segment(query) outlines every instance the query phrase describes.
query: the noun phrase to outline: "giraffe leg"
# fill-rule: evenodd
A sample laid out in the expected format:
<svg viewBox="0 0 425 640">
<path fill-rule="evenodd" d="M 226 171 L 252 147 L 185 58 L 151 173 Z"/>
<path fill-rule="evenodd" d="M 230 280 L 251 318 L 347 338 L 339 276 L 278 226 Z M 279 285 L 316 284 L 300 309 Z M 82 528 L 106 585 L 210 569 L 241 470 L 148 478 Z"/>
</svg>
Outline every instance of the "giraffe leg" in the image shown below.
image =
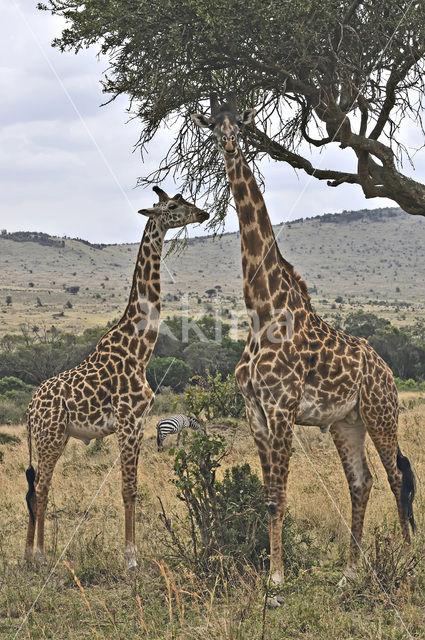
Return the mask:
<svg viewBox="0 0 425 640">
<path fill-rule="evenodd" d="M 290 413 L 283 410 L 276 414 L 268 417 L 271 442 L 270 451 L 270 483 L 266 502 L 270 517 L 269 525 L 270 539 L 270 569 L 272 582 L 276 584 L 283 584 L 284 576 L 282 553 L 282 529 L 287 501 L 287 483 L 289 472 L 289 464 L 291 452 L 293 431 L 293 425 Z M 271 602 L 271 607 L 275 603 Z"/>
<path fill-rule="evenodd" d="M 245 397 L 245 403 L 247 420 L 256 445 L 261 465 L 264 486 L 266 495 L 270 484 L 270 448 L 269 435 L 266 418 L 265 414 L 261 407 L 252 396 L 250 397 Z"/>
<path fill-rule="evenodd" d="M 372 485 L 372 477 L 368 467 L 364 448 L 366 429 L 361 421 L 350 423 L 342 421 L 331 425 L 331 433 L 343 466 L 349 487 L 352 507 L 351 534 L 349 556 L 343 579 L 338 583 L 342 586 L 346 582 L 346 578 L 352 577 L 355 573 L 361 551 L 360 547 L 362 536 L 365 513 Z"/>
<path fill-rule="evenodd" d="M 38 562 L 44 562 L 45 553 L 44 550 L 44 534 L 45 514 L 47 503 L 49 490 L 54 469 L 57 462 L 64 449 L 66 441 L 59 446 L 51 447 L 47 451 L 39 453 L 38 465 L 36 477 L 35 498 L 35 528 L 37 533 L 36 548 L 35 556 Z"/>
<path fill-rule="evenodd" d="M 118 434 L 118 439 L 120 450 L 122 477 L 122 494 L 124 506 L 125 520 L 125 552 L 124 552 L 127 568 L 132 569 L 137 568 L 135 536 L 135 505 L 137 493 L 137 471 L 138 461 L 141 439 L 133 427 L 132 433 L 129 435 L 123 431 Z"/>
<path fill-rule="evenodd" d="M 395 420 L 391 426 L 387 425 L 385 428 L 369 424 L 367 426 L 367 430 L 377 450 L 383 465 L 386 471 L 388 480 L 392 491 L 395 496 L 400 523 L 404 540 L 409 544 L 411 540 L 409 525 L 409 518 L 414 530 L 414 526 L 413 513 L 410 506 L 410 514 L 403 494 L 404 474 L 400 466 L 400 458 L 404 459 L 407 463 L 410 473 L 412 486 L 411 490 L 414 494 L 413 474 L 411 470 L 409 461 L 401 455 L 398 444 L 397 437 L 397 424 Z"/>
<path fill-rule="evenodd" d="M 280 502 L 280 510 L 276 506 L 279 499 L 276 491 L 271 485 L 271 464 L 272 460 L 269 431 L 265 414 L 262 408 L 252 396 L 245 396 L 246 413 L 247 418 L 258 452 L 262 469 L 263 481 L 266 505 L 270 514 L 269 525 L 270 549 L 271 564 L 270 569 L 270 579 L 273 584 L 282 584 L 284 576 L 282 558 L 282 546 L 281 542 L 283 519 L 286 503 L 286 484 L 287 474 L 284 481 L 285 489 L 283 498 Z M 282 600 L 279 595 L 269 595 L 267 599 L 268 606 L 274 608 L 280 606 Z M 275 459 L 275 453 L 272 458 Z"/>
</svg>

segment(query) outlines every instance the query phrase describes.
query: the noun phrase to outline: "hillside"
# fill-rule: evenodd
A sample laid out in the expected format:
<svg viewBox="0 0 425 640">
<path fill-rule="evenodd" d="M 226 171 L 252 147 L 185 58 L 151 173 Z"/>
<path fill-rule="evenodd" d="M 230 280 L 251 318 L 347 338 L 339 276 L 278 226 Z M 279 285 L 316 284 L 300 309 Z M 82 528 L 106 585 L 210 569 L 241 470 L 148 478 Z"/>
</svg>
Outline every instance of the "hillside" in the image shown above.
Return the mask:
<svg viewBox="0 0 425 640">
<path fill-rule="evenodd" d="M 424 285 L 425 277 L 425 222 L 424 218 L 409 216 L 395 208 L 325 215 L 275 226 L 279 246 L 283 254 L 307 281 L 315 308 L 327 318 L 359 306 L 368 308 L 390 319 L 393 324 L 403 324 L 425 315 Z M 59 329 L 80 331 L 87 327 L 104 324 L 120 315 L 128 295 L 138 243 L 123 245 L 93 245 L 84 240 L 51 238 L 47 234 L 25 233 L 6 234 L 0 235 L 0 334 L 17 331 L 23 323 L 49 327 L 53 324 Z M 239 234 L 231 233 L 218 238 L 207 236 L 190 239 L 185 250 L 166 259 L 162 269 L 164 317 L 181 309 L 183 297 L 187 296 L 190 315 L 213 310 L 220 305 L 227 319 L 237 311 L 244 317 L 242 297 Z M 220 296 L 220 303 L 213 290 Z"/>
</svg>

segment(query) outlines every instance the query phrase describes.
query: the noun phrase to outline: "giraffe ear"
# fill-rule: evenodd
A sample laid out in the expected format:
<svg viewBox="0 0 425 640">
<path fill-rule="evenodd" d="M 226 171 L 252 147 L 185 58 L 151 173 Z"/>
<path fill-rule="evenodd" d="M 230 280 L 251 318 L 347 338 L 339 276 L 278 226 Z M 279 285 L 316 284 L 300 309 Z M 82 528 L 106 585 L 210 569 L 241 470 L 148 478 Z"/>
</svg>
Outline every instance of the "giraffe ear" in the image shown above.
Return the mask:
<svg viewBox="0 0 425 640">
<path fill-rule="evenodd" d="M 151 218 L 156 216 L 160 214 L 162 212 L 161 211 L 160 207 L 156 206 L 156 207 L 142 209 L 138 211 L 138 213 L 147 217 Z"/>
<path fill-rule="evenodd" d="M 248 124 L 253 121 L 254 118 L 257 112 L 256 109 L 250 109 L 242 111 L 242 114 L 238 114 L 238 116 L 237 121 L 239 126 L 243 126 Z"/>
<path fill-rule="evenodd" d="M 215 122 L 213 118 L 206 118 L 203 114 L 197 113 L 195 114 L 191 114 L 190 117 L 196 125 L 202 128 L 210 128 L 210 129 L 214 128 L 215 124 Z"/>
</svg>

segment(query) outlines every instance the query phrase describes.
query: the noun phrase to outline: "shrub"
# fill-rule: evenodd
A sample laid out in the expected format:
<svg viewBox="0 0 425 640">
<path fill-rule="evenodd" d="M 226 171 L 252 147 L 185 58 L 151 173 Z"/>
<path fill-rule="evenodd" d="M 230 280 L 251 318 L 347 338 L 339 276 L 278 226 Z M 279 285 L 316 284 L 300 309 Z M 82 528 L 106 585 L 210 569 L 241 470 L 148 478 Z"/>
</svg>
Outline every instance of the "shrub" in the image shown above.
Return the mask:
<svg viewBox="0 0 425 640">
<path fill-rule="evenodd" d="M 24 422 L 27 407 L 33 393 L 34 387 L 25 383 L 17 377 L 11 376 L 0 378 L 0 423 L 5 423 L 18 424 Z"/>
<path fill-rule="evenodd" d="M 18 436 L 12 435 L 5 433 L 0 432 L 0 444 L 10 444 L 8 445 L 18 444 L 22 441 L 21 440 Z"/>
<path fill-rule="evenodd" d="M 78 286 L 65 286 L 65 291 L 71 294 L 71 295 L 75 295 L 79 293 L 80 287 Z"/>
<path fill-rule="evenodd" d="M 187 389 L 186 393 L 185 402 L 188 412 L 198 416 L 204 412 L 208 420 L 214 417 L 241 417 L 244 413 L 245 406 L 243 398 L 238 388 L 234 375 L 227 375 L 224 381 L 221 373 L 212 374 L 208 370 L 205 376 L 194 376 L 191 380 L 192 386 Z"/>
<path fill-rule="evenodd" d="M 259 568 L 264 566 L 269 545 L 268 526 L 268 516 L 263 496 L 263 488 L 257 475 L 251 471 L 249 464 L 237 465 L 226 471 L 222 481 L 216 481 L 216 472 L 226 454 L 226 443 L 224 437 L 195 432 L 186 448 L 174 452 L 174 484 L 177 488 L 179 498 L 186 506 L 186 518 L 172 523 L 163 506 L 161 518 L 171 538 L 174 555 L 194 569 L 206 575 L 211 573 L 221 575 L 234 566 L 241 568 L 248 562 Z M 312 544 L 308 537 L 300 535 L 292 518 L 288 513 L 284 520 L 282 536 L 285 566 L 297 570 L 310 562 L 311 554 L 306 553 Z"/>
<path fill-rule="evenodd" d="M 102 438 L 97 438 L 86 448 L 86 455 L 91 457 L 95 456 L 99 454 L 106 453 L 109 451 L 109 443 L 106 439 Z"/>
<path fill-rule="evenodd" d="M 184 362 L 176 358 L 166 357 L 163 358 L 157 357 L 151 359 L 146 369 L 146 376 L 150 385 L 155 392 L 165 386 L 171 387 L 174 391 L 178 392 L 183 391 L 192 374 L 191 368 Z"/>
<path fill-rule="evenodd" d="M 0 397 L 0 424 L 20 424 L 25 421 L 26 411 L 29 397 L 27 395 L 25 400 L 7 399 L 3 397 Z"/>
<path fill-rule="evenodd" d="M 14 376 L 7 376 L 0 379 L 0 395 L 3 395 L 11 391 L 32 391 L 33 387 L 27 384 L 20 379 Z"/>
</svg>

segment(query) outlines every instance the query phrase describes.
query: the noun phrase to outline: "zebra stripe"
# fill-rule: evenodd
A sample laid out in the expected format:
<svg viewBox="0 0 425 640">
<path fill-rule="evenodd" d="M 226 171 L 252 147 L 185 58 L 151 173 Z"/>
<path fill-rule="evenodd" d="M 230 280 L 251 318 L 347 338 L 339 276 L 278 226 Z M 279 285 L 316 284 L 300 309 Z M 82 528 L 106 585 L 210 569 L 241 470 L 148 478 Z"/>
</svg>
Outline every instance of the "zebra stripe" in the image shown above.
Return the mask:
<svg viewBox="0 0 425 640">
<path fill-rule="evenodd" d="M 171 434 L 180 434 L 181 430 L 184 429 L 190 428 L 197 431 L 202 430 L 200 423 L 195 419 L 189 416 L 181 414 L 167 417 L 158 421 L 156 428 L 157 428 L 157 444 L 159 452 L 163 450 L 163 443 L 166 437 Z"/>
</svg>

